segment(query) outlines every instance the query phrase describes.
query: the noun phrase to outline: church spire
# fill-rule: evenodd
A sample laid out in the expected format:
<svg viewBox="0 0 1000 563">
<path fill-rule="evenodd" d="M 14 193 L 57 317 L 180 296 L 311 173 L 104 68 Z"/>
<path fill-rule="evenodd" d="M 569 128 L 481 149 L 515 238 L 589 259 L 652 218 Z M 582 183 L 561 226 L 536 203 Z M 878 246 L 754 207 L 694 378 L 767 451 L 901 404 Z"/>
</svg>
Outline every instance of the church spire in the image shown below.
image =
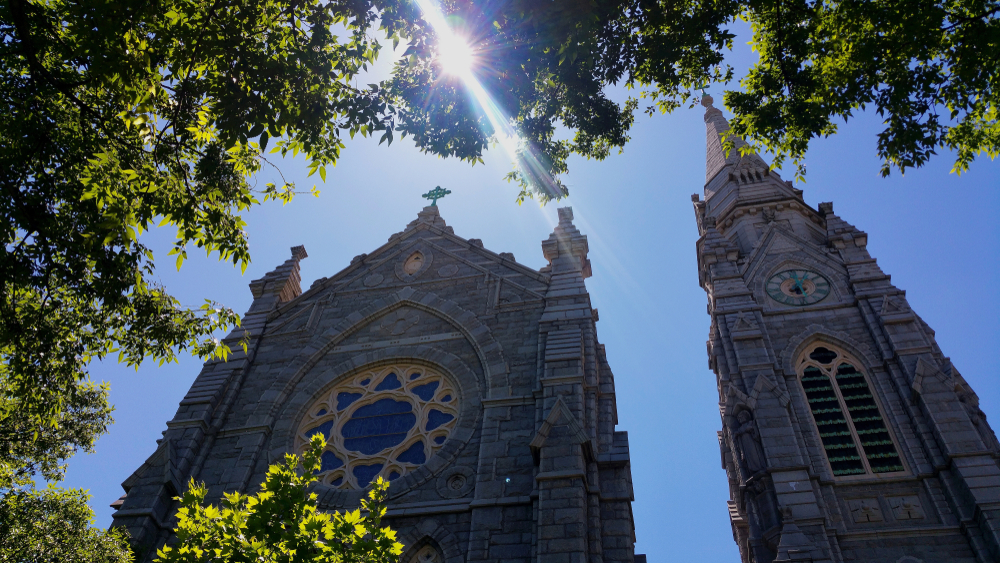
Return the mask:
<svg viewBox="0 0 1000 563">
<path fill-rule="evenodd" d="M 733 138 L 734 146 L 727 157 L 722 137 L 730 129 L 730 125 L 719 109 L 714 107 L 712 97 L 706 94 L 702 99 L 701 103 L 706 109 L 704 120 L 706 124 L 706 171 L 705 198 L 710 216 L 716 216 L 732 207 L 736 202 L 746 203 L 791 197 L 801 200 L 801 191 L 792 188 L 790 183 L 783 181 L 757 153 L 753 152 L 743 155 L 740 150 L 748 144 L 740 137 Z"/>
<path fill-rule="evenodd" d="M 723 115 L 722 111 L 713 106 L 714 100 L 711 96 L 706 94 L 702 99 L 701 103 L 706 109 L 704 118 L 706 125 L 707 142 L 706 151 L 706 184 L 711 182 L 718 174 L 728 167 L 730 170 L 741 163 L 751 163 L 761 169 L 769 169 L 767 163 L 754 152 L 741 157 L 740 148 L 748 145 L 740 136 L 734 139 L 735 145 L 727 157 L 722 142 L 722 135 L 730 129 L 730 125 Z"/>
</svg>

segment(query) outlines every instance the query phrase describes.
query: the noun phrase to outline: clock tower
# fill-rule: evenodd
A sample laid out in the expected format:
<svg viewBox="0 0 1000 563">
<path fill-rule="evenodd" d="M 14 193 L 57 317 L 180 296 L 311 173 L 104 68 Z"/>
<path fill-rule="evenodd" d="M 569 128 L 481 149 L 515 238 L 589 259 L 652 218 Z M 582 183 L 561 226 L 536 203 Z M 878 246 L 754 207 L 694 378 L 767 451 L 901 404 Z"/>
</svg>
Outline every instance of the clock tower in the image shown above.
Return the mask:
<svg viewBox="0 0 1000 563">
<path fill-rule="evenodd" d="M 730 126 L 706 95 L 707 165 L 704 198 L 692 196 L 700 237 L 697 244 L 699 282 L 707 293 L 711 325 L 708 346 L 709 366 L 717 377 L 722 428 L 718 436 L 731 496 L 727 507 L 743 563 L 777 561 L 915 563 L 1000 561 L 1000 445 L 978 406 L 978 397 L 938 346 L 932 329 L 909 307 L 904 290 L 896 288 L 867 251 L 867 234 L 836 215 L 830 202 L 811 208 L 790 182 L 784 181 L 756 154 L 725 153 L 720 137 Z"/>
</svg>

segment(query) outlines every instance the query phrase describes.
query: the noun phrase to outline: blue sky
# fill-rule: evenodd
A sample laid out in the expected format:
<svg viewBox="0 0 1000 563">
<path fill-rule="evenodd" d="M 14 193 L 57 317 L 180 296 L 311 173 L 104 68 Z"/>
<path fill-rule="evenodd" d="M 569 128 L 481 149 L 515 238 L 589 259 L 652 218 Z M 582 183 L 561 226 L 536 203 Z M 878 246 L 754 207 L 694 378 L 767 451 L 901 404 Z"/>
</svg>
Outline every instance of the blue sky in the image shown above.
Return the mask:
<svg viewBox="0 0 1000 563">
<path fill-rule="evenodd" d="M 625 152 L 600 162 L 572 159 L 567 182 L 570 200 L 541 208 L 535 203 L 515 204 L 517 189 L 501 179 L 511 165 L 501 150 L 494 150 L 477 166 L 420 154 L 407 139 L 382 147 L 369 138 L 352 140 L 324 185 L 317 176 L 306 180 L 304 161 L 288 159 L 279 166 L 304 189 L 318 183 L 321 197 L 299 196 L 290 205 L 266 204 L 246 215 L 253 262 L 244 276 L 230 265 L 194 253 L 178 274 L 166 253 L 173 233 L 156 231 L 146 236 L 160 259 L 157 275 L 186 305 L 197 306 L 207 297 L 244 312 L 252 299 L 247 284 L 288 259 L 290 246 L 305 244 L 310 257 L 302 262 L 303 286 L 342 270 L 356 254 L 373 251 L 413 219 L 426 202 L 420 195 L 438 184 L 454 192 L 439 203 L 442 215 L 458 236 L 481 239 L 494 252 L 513 252 L 518 261 L 536 269 L 545 265 L 540 243 L 552 231 L 558 206 L 572 205 L 579 229 L 589 237 L 594 276 L 586 282 L 600 314 L 598 332 L 616 377 L 620 429 L 629 431 L 635 495 L 636 549 L 651 561 L 692 560 L 709 563 L 739 560 L 726 512 L 728 490 L 715 436 L 720 427 L 714 374 L 708 370 L 705 348 L 709 322 L 696 270 L 695 242 L 698 237 L 689 195 L 703 192 L 705 129 L 701 107 L 638 120 Z M 879 119 L 864 113 L 834 137 L 817 142 L 808 154 L 805 199 L 811 205 L 833 200 L 835 213 L 869 234 L 869 250 L 897 287 L 906 290 L 911 305 L 936 332 L 939 344 L 976 391 L 994 428 L 1000 420 L 1000 392 L 993 360 L 1000 338 L 1000 227 L 1000 164 L 983 158 L 961 177 L 949 173 L 952 155 L 941 154 L 924 168 L 881 179 L 875 150 Z M 93 379 L 110 381 L 116 423 L 98 443 L 96 454 L 73 457 L 65 485 L 90 489 L 98 526 L 111 524 L 110 503 L 122 494 L 120 484 L 155 450 L 155 442 L 200 369 L 200 362 L 186 357 L 177 366 L 144 365 L 138 372 L 110 362 L 92 365 Z M 748 50 L 740 47 L 734 62 L 748 59 Z"/>
</svg>

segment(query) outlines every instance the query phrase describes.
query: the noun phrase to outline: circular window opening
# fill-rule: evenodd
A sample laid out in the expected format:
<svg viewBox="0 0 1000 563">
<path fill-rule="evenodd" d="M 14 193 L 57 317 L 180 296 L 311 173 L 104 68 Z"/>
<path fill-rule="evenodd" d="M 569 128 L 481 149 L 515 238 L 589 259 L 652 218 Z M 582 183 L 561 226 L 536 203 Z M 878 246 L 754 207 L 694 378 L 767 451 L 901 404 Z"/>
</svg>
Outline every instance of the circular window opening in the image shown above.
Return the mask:
<svg viewBox="0 0 1000 563">
<path fill-rule="evenodd" d="M 403 266 L 404 272 L 409 275 L 412 275 L 418 272 L 422 267 L 424 263 L 424 258 L 423 254 L 419 252 L 415 252 L 407 259 Z"/>
<path fill-rule="evenodd" d="M 458 415 L 458 401 L 454 386 L 439 372 L 421 365 L 395 365 L 375 370 L 366 370 L 340 383 L 313 403 L 299 427 L 295 449 L 300 452 L 314 434 L 322 434 L 328 443 L 321 457 L 320 480 L 327 485 L 344 489 L 364 489 L 377 475 L 392 481 L 421 466 L 441 448 L 456 424 Z"/>
</svg>

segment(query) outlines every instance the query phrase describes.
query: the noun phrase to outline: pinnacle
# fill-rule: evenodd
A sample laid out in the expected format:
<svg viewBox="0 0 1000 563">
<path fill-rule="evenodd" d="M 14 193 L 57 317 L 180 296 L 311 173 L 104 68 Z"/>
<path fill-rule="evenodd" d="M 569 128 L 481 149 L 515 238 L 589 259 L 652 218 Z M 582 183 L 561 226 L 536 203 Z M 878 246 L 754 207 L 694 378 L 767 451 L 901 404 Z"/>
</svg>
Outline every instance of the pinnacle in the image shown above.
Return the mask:
<svg viewBox="0 0 1000 563">
<path fill-rule="evenodd" d="M 417 219 L 409 223 L 406 228 L 408 230 L 422 223 L 429 224 L 442 229 L 447 227 L 445 220 L 441 217 L 439 207 L 435 205 L 430 205 L 423 208 L 418 214 Z"/>
</svg>

